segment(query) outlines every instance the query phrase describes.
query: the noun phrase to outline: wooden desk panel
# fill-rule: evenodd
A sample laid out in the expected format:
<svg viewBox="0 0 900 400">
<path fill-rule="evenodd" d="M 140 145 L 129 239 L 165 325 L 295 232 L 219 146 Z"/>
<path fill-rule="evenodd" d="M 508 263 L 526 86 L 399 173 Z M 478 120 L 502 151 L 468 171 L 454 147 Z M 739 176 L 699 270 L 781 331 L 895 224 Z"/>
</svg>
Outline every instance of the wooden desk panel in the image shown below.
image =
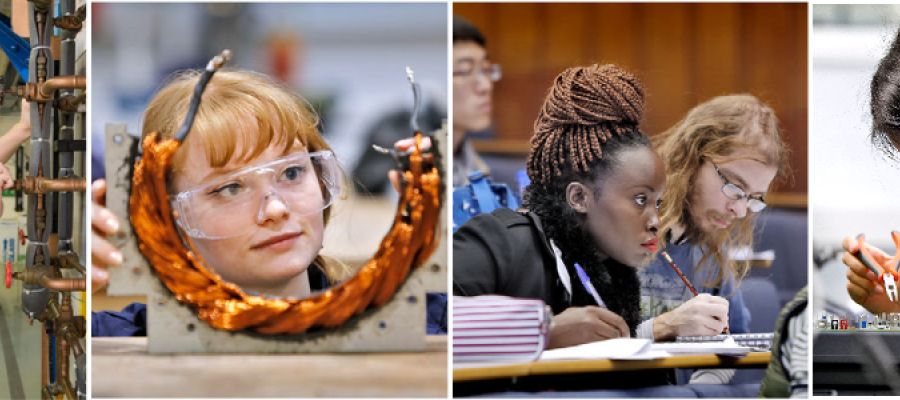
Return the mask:
<svg viewBox="0 0 900 400">
<path fill-rule="evenodd" d="M 108 397 L 320 397 L 447 397 L 447 336 L 428 336 L 427 350 L 419 353 L 313 354 L 155 355 L 147 354 L 147 338 L 91 338 L 91 396 L 95 398 Z"/>
<path fill-rule="evenodd" d="M 765 368 L 768 364 L 771 356 L 770 352 L 749 353 L 746 357 L 720 357 L 716 355 L 676 356 L 654 360 L 572 360 L 506 365 L 453 369 L 453 381 L 458 382 L 515 377 L 534 375 L 548 375 L 593 372 L 627 371 L 636 370 L 679 368 L 706 368 L 710 367 L 725 368 Z"/>
</svg>

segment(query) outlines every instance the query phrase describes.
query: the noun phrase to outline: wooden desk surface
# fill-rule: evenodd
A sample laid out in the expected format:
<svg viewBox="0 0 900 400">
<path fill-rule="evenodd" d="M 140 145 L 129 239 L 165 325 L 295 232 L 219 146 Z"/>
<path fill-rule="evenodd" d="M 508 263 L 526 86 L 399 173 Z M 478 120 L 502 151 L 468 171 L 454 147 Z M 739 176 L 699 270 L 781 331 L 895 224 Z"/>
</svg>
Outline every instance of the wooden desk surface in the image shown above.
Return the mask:
<svg viewBox="0 0 900 400">
<path fill-rule="evenodd" d="M 91 397 L 373 397 L 447 397 L 447 336 L 427 336 L 427 351 L 418 353 L 314 354 L 251 355 L 247 354 L 221 355 L 151 355 L 146 352 L 147 338 L 91 338 Z"/>
<path fill-rule="evenodd" d="M 465 368 L 457 368 L 453 370 L 453 381 L 458 382 L 537 375 L 547 375 L 592 372 L 622 371 L 652 369 L 717 367 L 728 368 L 763 368 L 769 363 L 771 352 L 749 353 L 746 357 L 721 357 L 714 355 L 676 356 L 654 360 L 572 360 L 545 362 L 536 362 L 512 365 L 505 365 Z"/>
</svg>

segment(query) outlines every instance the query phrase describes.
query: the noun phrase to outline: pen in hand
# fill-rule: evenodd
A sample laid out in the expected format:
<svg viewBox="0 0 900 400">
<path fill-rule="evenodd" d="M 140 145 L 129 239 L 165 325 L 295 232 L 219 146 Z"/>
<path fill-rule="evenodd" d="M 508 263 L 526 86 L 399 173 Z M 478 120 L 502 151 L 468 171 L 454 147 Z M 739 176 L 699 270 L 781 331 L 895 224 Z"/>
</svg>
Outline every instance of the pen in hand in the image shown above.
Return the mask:
<svg viewBox="0 0 900 400">
<path fill-rule="evenodd" d="M 605 304 L 600 297 L 598 293 L 587 275 L 584 270 L 577 262 L 574 266 L 575 266 L 576 273 L 583 286 L 586 290 L 594 299 L 597 304 L 602 308 L 607 308 Z"/>
<path fill-rule="evenodd" d="M 697 291 L 684 275 L 674 262 L 670 256 L 664 251 L 662 251 L 661 254 L 682 280 L 687 286 L 693 294 L 694 296 L 698 296 L 699 294 Z M 729 330 L 727 325 L 724 330 L 724 334 L 729 334 Z"/>
</svg>

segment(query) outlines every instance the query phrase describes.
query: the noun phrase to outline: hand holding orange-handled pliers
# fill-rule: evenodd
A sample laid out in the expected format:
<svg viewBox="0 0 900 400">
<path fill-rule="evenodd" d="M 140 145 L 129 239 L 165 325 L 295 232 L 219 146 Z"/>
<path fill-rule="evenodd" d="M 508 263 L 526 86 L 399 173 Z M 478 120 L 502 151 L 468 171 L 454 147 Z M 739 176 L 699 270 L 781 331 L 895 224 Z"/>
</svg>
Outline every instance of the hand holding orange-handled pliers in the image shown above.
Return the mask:
<svg viewBox="0 0 900 400">
<path fill-rule="evenodd" d="M 898 275 L 898 268 L 900 268 L 900 232 L 892 231 L 892 238 L 897 248 L 897 253 L 891 261 L 890 265 L 883 267 L 875 261 L 874 257 L 869 253 L 868 249 L 865 245 L 865 235 L 861 234 L 857 237 L 858 243 L 858 251 L 854 254 L 859 261 L 876 275 L 883 284 L 884 288 L 889 300 L 894 302 L 898 302 L 898 291 L 897 287 Z"/>
</svg>

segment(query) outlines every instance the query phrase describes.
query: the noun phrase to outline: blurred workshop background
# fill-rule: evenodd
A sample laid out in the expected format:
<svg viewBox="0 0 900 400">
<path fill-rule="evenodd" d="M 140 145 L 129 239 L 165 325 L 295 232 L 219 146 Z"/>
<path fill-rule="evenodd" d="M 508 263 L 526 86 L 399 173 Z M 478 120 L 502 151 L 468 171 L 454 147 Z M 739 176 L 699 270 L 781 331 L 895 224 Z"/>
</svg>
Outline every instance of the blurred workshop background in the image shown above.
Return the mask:
<svg viewBox="0 0 900 400">
<path fill-rule="evenodd" d="M 62 269 L 60 261 L 64 252 L 83 267 L 87 261 L 84 238 L 86 209 L 84 192 L 61 194 L 48 195 L 51 206 L 39 211 L 34 197 L 17 190 L 2 190 L 2 216 L 0 220 L 1 266 L 9 280 L 0 290 L 0 399 L 41 399 L 63 391 L 64 384 L 76 391 L 80 382 L 76 359 L 84 350 L 84 342 L 78 329 L 71 330 L 75 340 L 61 338 L 59 327 L 71 328 L 78 324 L 77 318 L 86 314 L 86 300 L 84 291 L 49 292 L 29 284 L 27 289 L 20 278 L 28 267 L 49 266 L 51 271 L 60 272 L 64 278 L 78 278 L 84 275 L 71 268 Z M 38 164 L 31 141 L 16 133 L 25 131 L 13 128 L 21 120 L 22 102 L 16 89 L 30 82 L 28 70 L 38 71 L 36 45 L 32 45 L 33 24 L 38 15 L 58 23 L 43 43 L 50 49 L 53 76 L 70 75 L 85 76 L 87 62 L 86 29 L 82 17 L 75 17 L 76 9 L 84 6 L 87 0 L 77 0 L 63 5 L 58 2 L 42 2 L 50 6 L 46 12 L 29 12 L 29 6 L 41 7 L 24 0 L 0 0 L 0 133 L 3 137 L 4 149 L 17 149 L 5 165 L 15 179 L 27 179 L 32 173 L 32 165 Z M 63 107 L 61 98 L 74 99 L 74 92 L 67 90 L 43 105 L 45 115 L 52 112 L 52 124 L 41 129 L 32 126 L 29 136 L 52 146 L 51 165 L 42 170 L 43 178 L 85 177 L 85 110 L 83 101 L 74 101 L 74 107 Z M 27 262 L 29 250 L 36 251 L 39 235 L 29 236 L 30 231 L 47 228 L 51 232 L 46 242 L 50 251 L 43 260 L 33 257 Z M 29 113 L 33 115 L 38 107 L 32 102 Z M 59 312 L 63 304 L 67 304 L 65 312 Z"/>
<path fill-rule="evenodd" d="M 229 66 L 266 73 L 295 88 L 320 113 L 324 136 L 355 183 L 357 195 L 338 203 L 326 233 L 324 253 L 358 266 L 371 257 L 392 222 L 397 198 L 387 179 L 387 171 L 395 166 L 392 158 L 374 153 L 371 144 L 389 147 L 397 140 L 412 135 L 408 122 L 414 99 L 404 70 L 409 65 L 423 89 L 423 109 L 418 120 L 424 132 L 438 130 L 446 118 L 447 96 L 447 4 L 323 4 L 187 3 L 129 4 L 93 3 L 92 8 L 92 89 L 97 95 L 92 98 L 92 179 L 103 177 L 105 125 L 110 123 L 127 124 L 129 133 L 139 134 L 141 112 L 168 74 L 181 69 L 203 67 L 210 57 L 229 47 L 235 56 Z M 138 298 L 113 298 L 94 294 L 92 310 L 118 310 Z"/>
<path fill-rule="evenodd" d="M 895 248 L 889 232 L 900 229 L 899 220 L 885 217 L 896 214 L 896 201 L 900 188 L 896 184 L 900 166 L 884 157 L 867 139 L 873 129 L 870 108 L 870 84 L 879 62 L 886 52 L 900 25 L 900 5 L 815 5 L 813 35 L 811 42 L 813 63 L 812 75 L 814 108 L 810 126 L 813 133 L 810 147 L 812 152 L 810 193 L 814 201 L 813 241 L 815 253 L 825 262 L 822 269 L 823 293 L 836 306 L 856 311 L 863 309 L 851 301 L 846 291 L 846 268 L 832 253 L 840 250 L 843 237 L 865 233 L 867 241 L 893 254 Z"/>
</svg>

